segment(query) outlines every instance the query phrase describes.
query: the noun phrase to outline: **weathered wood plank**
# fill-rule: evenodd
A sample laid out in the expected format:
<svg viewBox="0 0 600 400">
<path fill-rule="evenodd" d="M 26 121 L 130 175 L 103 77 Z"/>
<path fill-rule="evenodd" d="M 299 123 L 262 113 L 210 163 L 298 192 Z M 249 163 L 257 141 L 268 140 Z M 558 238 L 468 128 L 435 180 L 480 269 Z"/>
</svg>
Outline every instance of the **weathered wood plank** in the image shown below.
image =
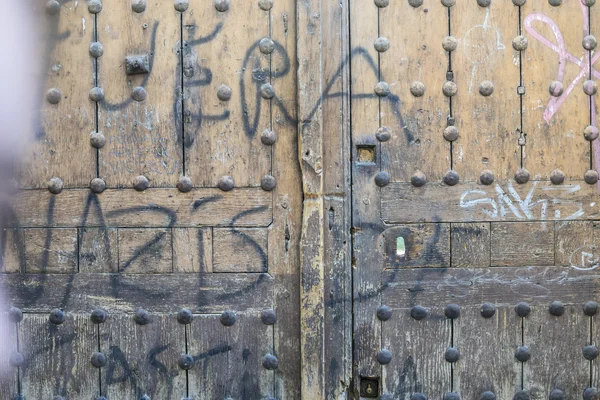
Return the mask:
<svg viewBox="0 0 600 400">
<path fill-rule="evenodd" d="M 118 247 L 117 242 L 118 240 L 117 229 L 111 228 L 90 228 L 84 227 L 79 229 L 79 249 L 78 253 L 79 259 L 79 272 L 96 273 L 115 273 L 119 271 L 118 260 Z"/>
<path fill-rule="evenodd" d="M 547 221 L 590 219 L 597 218 L 600 214 L 600 204 L 596 188 L 583 182 L 577 182 L 561 185 L 553 185 L 549 182 L 534 181 L 520 186 L 509 182 L 488 186 L 473 183 L 461 184 L 451 187 L 441 184 L 430 184 L 417 188 L 405 183 L 392 183 L 381 190 L 381 216 L 384 222 L 391 224 L 417 222 L 467 222 L 490 221 L 539 221 L 541 225 Z"/>
<path fill-rule="evenodd" d="M 268 244 L 267 231 L 264 229 L 228 229 L 214 228 L 213 233 L 213 272 L 220 272 L 241 273 L 246 272 L 267 272 L 268 268 Z"/>
<path fill-rule="evenodd" d="M 97 15 L 98 30 L 96 39 L 104 45 L 104 54 L 98 60 L 98 84 L 104 89 L 105 99 L 99 103 L 99 129 L 106 138 L 106 145 L 99 150 L 99 173 L 109 187 L 132 187 L 136 176 L 143 175 L 148 179 L 151 187 L 175 187 L 183 168 L 182 155 L 182 135 L 180 103 L 181 99 L 180 59 L 179 54 L 181 43 L 180 13 L 175 10 L 173 3 L 159 0 L 146 1 L 145 11 L 139 13 L 133 11 L 131 2 L 105 2 L 101 13 Z M 126 75 L 126 60 L 127 56 L 144 56 L 148 57 L 149 73 Z M 139 87 L 143 88 L 146 96 L 134 98 L 134 91 Z"/>
<path fill-rule="evenodd" d="M 582 304 L 600 294 L 599 273 L 592 271 L 581 271 L 569 268 L 553 267 L 527 267 L 521 268 L 497 267 L 493 268 L 470 269 L 466 268 L 446 269 L 437 268 L 423 269 L 389 270 L 384 272 L 382 277 L 383 285 L 382 293 L 383 303 L 391 307 L 401 307 L 410 301 L 424 306 L 428 306 L 451 301 L 461 306 L 478 306 L 484 303 L 491 303 L 500 306 L 513 305 L 520 301 L 526 301 L 532 304 L 546 304 L 557 299 L 566 304 Z"/>
<path fill-rule="evenodd" d="M 24 237 L 22 229 L 7 229 L 3 227 L 0 231 L 0 272 L 7 273 L 13 272 L 14 273 L 23 271 L 25 267 L 25 258 Z"/>
<path fill-rule="evenodd" d="M 73 228 L 65 229 L 46 229 L 34 228 L 32 229 L 24 229 L 23 233 L 25 245 L 25 271 L 28 273 L 72 273 L 77 272 L 78 266 L 78 230 Z"/>
<path fill-rule="evenodd" d="M 171 229 L 161 229 L 143 228 L 139 229 L 131 228 L 122 228 L 118 230 L 118 237 L 119 271 L 123 273 L 157 274 L 161 274 L 173 272 L 172 238 Z"/>
<path fill-rule="evenodd" d="M 579 269 L 596 269 L 599 264 L 600 236 L 598 232 L 600 225 L 597 221 L 567 221 L 569 222 L 556 223 L 555 231 L 556 243 L 556 252 L 555 254 L 557 266 L 568 266 Z"/>
<path fill-rule="evenodd" d="M 184 273 L 208 273 L 213 271 L 213 260 L 212 262 L 213 245 L 212 228 L 173 228 L 172 232 L 173 240 L 173 271 Z"/>
<path fill-rule="evenodd" d="M 0 283 L 3 285 L 8 303 L 30 312 L 48 312 L 57 306 L 73 312 L 102 308 L 110 311 L 133 312 L 140 306 L 154 312 L 171 312 L 184 306 L 196 312 L 211 312 L 228 308 L 236 310 L 271 308 L 273 304 L 273 278 L 267 274 L 119 274 L 82 274 L 0 274 Z"/>
<path fill-rule="evenodd" d="M 391 268 L 437 267 L 450 267 L 450 224 L 413 224 L 409 225 L 392 226 L 385 230 L 382 234 L 385 258 L 385 268 Z"/>
<path fill-rule="evenodd" d="M 382 78 L 390 85 L 392 94 L 381 99 L 381 125 L 391 130 L 391 138 L 381 145 L 382 169 L 390 173 L 393 182 L 410 182 L 412 175 L 419 170 L 431 181 L 441 181 L 444 175 L 451 165 L 450 142 L 446 141 L 443 136 L 450 110 L 448 99 L 442 92 L 449 60 L 442 47 L 442 41 L 448 34 L 448 9 L 439 1 L 426 1 L 416 8 L 407 1 L 400 1 L 381 9 L 379 19 L 379 41 L 389 40 L 389 49 L 379 53 Z M 424 93 L 420 92 L 419 83 L 424 85 Z M 364 80 L 365 76 L 355 75 Z M 374 41 L 368 44 L 373 47 Z"/>
<path fill-rule="evenodd" d="M 491 222 L 491 265 L 507 267 L 514 266 L 543 266 L 554 265 L 554 254 L 555 246 L 554 223 L 541 224 L 537 222 Z"/>
<path fill-rule="evenodd" d="M 10 364 L 10 357 L 19 352 L 19 345 L 17 339 L 19 325 L 10 320 L 7 313 L 3 311 L 0 315 L 0 334 L 2 338 L 2 351 L 0 351 L 0 398 L 5 399 L 14 399 L 19 393 L 19 389 L 18 382 L 20 373 L 19 368 Z"/>
<path fill-rule="evenodd" d="M 86 190 L 63 191 L 58 197 L 45 191 L 23 191 L 15 203 L 18 224 L 23 227 L 70 227 L 89 226 L 124 227 L 174 227 L 217 226 L 266 226 L 272 222 L 272 195 L 260 189 L 236 189 L 230 192 L 224 192 L 218 189 L 196 189 L 185 194 L 173 189 L 149 189 L 143 192 L 131 190 L 107 190 L 98 196 Z"/>
<path fill-rule="evenodd" d="M 457 223 L 451 224 L 451 229 L 450 236 L 452 253 L 451 260 L 452 267 L 457 267 L 478 268 L 490 266 L 491 249 L 490 234 L 490 223 L 482 222 L 484 223 Z"/>
</svg>

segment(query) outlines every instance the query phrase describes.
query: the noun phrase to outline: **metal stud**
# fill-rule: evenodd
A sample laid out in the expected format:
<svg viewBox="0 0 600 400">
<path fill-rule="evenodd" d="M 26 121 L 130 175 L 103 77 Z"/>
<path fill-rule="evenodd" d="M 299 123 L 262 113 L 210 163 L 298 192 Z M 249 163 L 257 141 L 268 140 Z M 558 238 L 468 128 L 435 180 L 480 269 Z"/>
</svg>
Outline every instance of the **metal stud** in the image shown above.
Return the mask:
<svg viewBox="0 0 600 400">
<path fill-rule="evenodd" d="M 591 51 L 595 49 L 597 45 L 597 41 L 595 37 L 592 35 L 586 35 L 583 40 L 582 44 L 585 50 Z"/>
<path fill-rule="evenodd" d="M 65 319 L 65 315 L 63 311 L 59 309 L 55 309 L 50 312 L 49 319 L 50 323 L 57 325 L 64 323 Z"/>
<path fill-rule="evenodd" d="M 261 142 L 265 145 L 273 145 L 276 141 L 277 137 L 276 133 L 272 130 L 268 129 L 265 129 L 262 134 L 261 137 Z"/>
<path fill-rule="evenodd" d="M 493 392 L 489 391 L 487 391 L 481 394 L 480 400 L 496 400 L 496 396 Z"/>
<path fill-rule="evenodd" d="M 583 89 L 585 93 L 589 96 L 595 95 L 597 92 L 597 85 L 595 81 L 591 80 L 586 80 L 583 84 Z"/>
<path fill-rule="evenodd" d="M 590 301 L 584 304 L 583 308 L 584 314 L 587 316 L 595 316 L 598 310 L 598 303 L 594 301 Z"/>
<path fill-rule="evenodd" d="M 420 7 L 423 3 L 423 0 L 408 0 L 409 5 L 415 8 L 416 8 Z"/>
<path fill-rule="evenodd" d="M 563 172 L 559 169 L 556 169 L 551 172 L 550 176 L 550 180 L 553 184 L 558 185 L 562 184 L 564 182 L 565 176 Z"/>
<path fill-rule="evenodd" d="M 518 391 L 513 397 L 513 400 L 530 400 L 530 395 L 528 391 L 526 390 L 520 390 L 522 391 Z"/>
<path fill-rule="evenodd" d="M 106 139 L 102 132 L 92 132 L 90 135 L 90 143 L 93 147 L 98 149 L 103 147 L 106 143 Z"/>
<path fill-rule="evenodd" d="M 530 178 L 530 175 L 527 169 L 523 168 L 519 168 L 516 172 L 514 176 L 515 181 L 520 184 L 524 184 L 528 182 Z"/>
<path fill-rule="evenodd" d="M 187 193 L 193 189 L 193 184 L 191 178 L 187 176 L 181 176 L 176 186 L 177 186 L 178 190 L 183 193 Z"/>
<path fill-rule="evenodd" d="M 422 393 L 415 393 L 411 396 L 411 400 L 427 400 L 427 397 Z"/>
<path fill-rule="evenodd" d="M 555 81 L 551 82 L 548 89 L 551 96 L 555 97 L 559 97 L 563 94 L 564 90 L 563 84 L 559 81 Z"/>
<path fill-rule="evenodd" d="M 588 345 L 583 348 L 583 354 L 584 358 L 591 361 L 592 360 L 596 359 L 599 353 L 599 352 L 598 348 L 594 345 Z"/>
<path fill-rule="evenodd" d="M 381 349 L 378 353 L 376 358 L 379 364 L 384 365 L 386 365 L 390 363 L 392 359 L 392 355 L 390 351 L 386 349 Z"/>
<path fill-rule="evenodd" d="M 58 104 L 62 98 L 62 95 L 60 91 L 56 88 L 52 88 L 47 91 L 46 96 L 47 101 L 51 104 Z"/>
<path fill-rule="evenodd" d="M 553 389 L 555 390 L 552 390 L 549 396 L 549 400 L 564 400 L 566 399 L 565 395 L 563 391 L 558 389 Z"/>
<path fill-rule="evenodd" d="M 90 90 L 89 97 L 89 99 L 94 102 L 100 102 L 104 100 L 104 91 L 101 87 L 95 87 Z"/>
<path fill-rule="evenodd" d="M 452 186 L 456 185 L 459 181 L 459 176 L 457 172 L 452 170 L 448 170 L 450 171 L 447 171 L 443 178 L 443 182 L 448 186 Z"/>
<path fill-rule="evenodd" d="M 382 187 L 383 187 L 389 184 L 390 180 L 390 176 L 387 172 L 383 171 L 379 171 L 375 176 L 375 179 L 374 179 L 377 186 Z"/>
<path fill-rule="evenodd" d="M 181 354 L 178 359 L 178 365 L 181 369 L 185 370 L 189 370 L 193 368 L 194 364 L 194 357 L 188 354 Z"/>
<path fill-rule="evenodd" d="M 271 54 L 274 50 L 275 45 L 272 39 L 268 37 L 265 37 L 259 41 L 259 50 L 264 54 Z"/>
<path fill-rule="evenodd" d="M 261 188 L 266 191 L 272 191 L 276 186 L 276 178 L 271 175 L 265 175 L 261 180 Z"/>
<path fill-rule="evenodd" d="M 270 83 L 266 83 L 262 85 L 261 84 L 260 91 L 261 97 L 265 99 L 271 99 L 275 96 L 275 92 L 273 87 Z"/>
<path fill-rule="evenodd" d="M 583 0 L 582 3 L 586 6 L 590 7 L 594 5 L 595 5 L 596 1 L 597 0 Z"/>
<path fill-rule="evenodd" d="M 273 309 L 264 309 L 261 314 L 261 321 L 266 325 L 273 325 L 275 324 L 277 320 L 276 313 Z"/>
<path fill-rule="evenodd" d="M 520 6 L 518 7 L 525 5 L 526 1 L 527 0 L 512 0 L 512 1 L 515 6 Z"/>
<path fill-rule="evenodd" d="M 55 0 L 49 0 L 46 4 L 46 13 L 49 15 L 56 15 L 60 10 L 60 4 Z"/>
<path fill-rule="evenodd" d="M 220 12 L 224 12 L 228 10 L 230 5 L 230 4 L 229 0 L 215 0 L 215 8 Z"/>
<path fill-rule="evenodd" d="M 98 324 L 104 323 L 107 319 L 108 315 L 106 311 L 102 309 L 96 309 L 92 311 L 91 316 L 90 318 L 93 323 Z"/>
<path fill-rule="evenodd" d="M 459 133 L 459 132 L 456 126 L 452 125 L 445 128 L 443 133 L 443 137 L 448 141 L 452 142 L 458 139 Z"/>
<path fill-rule="evenodd" d="M 389 128 L 384 126 L 378 128 L 375 135 L 378 141 L 383 142 L 387 142 L 391 137 L 391 132 Z"/>
<path fill-rule="evenodd" d="M 416 81 L 411 84 L 410 89 L 411 94 L 416 97 L 422 97 L 425 93 L 425 86 L 422 82 Z"/>
<path fill-rule="evenodd" d="M 217 92 L 217 96 L 220 101 L 228 101 L 231 99 L 232 93 L 232 89 L 228 85 L 222 84 L 218 87 Z"/>
<path fill-rule="evenodd" d="M 479 89 L 479 93 L 483 96 L 486 97 L 492 95 L 494 90 L 494 86 L 492 82 L 490 81 L 483 81 L 480 85 Z"/>
<path fill-rule="evenodd" d="M 447 305 L 444 311 L 446 317 L 450 319 L 456 319 L 460 317 L 460 308 L 458 305 L 454 304 L 451 304 Z"/>
<path fill-rule="evenodd" d="M 234 181 L 232 177 L 230 176 L 224 176 L 220 178 L 218 182 L 218 186 L 221 190 L 225 191 L 229 191 L 233 189 L 234 187 Z"/>
<path fill-rule="evenodd" d="M 178 312 L 177 317 L 178 322 L 185 325 L 185 324 L 189 324 L 191 323 L 193 319 L 193 315 L 191 311 L 191 310 L 183 308 Z"/>
<path fill-rule="evenodd" d="M 16 307 L 11 307 L 8 313 L 9 319 L 10 321 L 14 323 L 18 323 L 22 321 L 23 319 L 23 314 L 22 310 Z"/>
<path fill-rule="evenodd" d="M 141 396 L 139 400 L 151 400 L 151 397 L 149 395 L 145 394 L 146 395 Z"/>
<path fill-rule="evenodd" d="M 374 0 L 374 3 L 377 7 L 382 8 L 387 7 L 389 4 L 389 0 Z"/>
<path fill-rule="evenodd" d="M 494 304 L 486 303 L 482 305 L 481 310 L 481 315 L 485 318 L 490 318 L 494 316 L 496 312 L 496 308 Z"/>
<path fill-rule="evenodd" d="M 389 95 L 390 93 L 390 89 L 389 85 L 386 82 L 382 81 L 378 82 L 374 88 L 374 91 L 378 97 L 385 97 Z"/>
<path fill-rule="evenodd" d="M 599 134 L 599 130 L 596 126 L 590 125 L 584 129 L 584 138 L 589 141 L 592 141 L 598 138 Z"/>
<path fill-rule="evenodd" d="M 531 355 L 530 350 L 527 346 L 519 346 L 515 352 L 515 357 L 518 361 L 522 362 L 526 362 L 530 359 Z"/>
<path fill-rule="evenodd" d="M 523 35 L 519 35 L 514 38 L 512 42 L 513 49 L 517 51 L 522 51 L 526 50 L 528 46 L 528 42 L 527 38 Z"/>
<path fill-rule="evenodd" d="M 259 0 L 258 2 L 259 8 L 265 11 L 269 11 L 273 6 L 273 0 Z"/>
<path fill-rule="evenodd" d="M 561 316 L 565 313 L 565 308 L 562 302 L 558 301 L 554 301 L 550 304 L 549 308 L 549 311 L 551 315 L 556 316 Z"/>
<path fill-rule="evenodd" d="M 278 368 L 278 362 L 277 358 L 273 355 L 269 354 L 266 354 L 263 358 L 263 363 L 262 363 L 264 368 L 270 370 L 274 370 Z"/>
<path fill-rule="evenodd" d="M 140 308 L 135 311 L 133 318 L 135 323 L 139 325 L 146 325 L 150 323 L 151 321 L 151 317 L 149 313 L 145 310 Z"/>
<path fill-rule="evenodd" d="M 90 188 L 92 192 L 97 193 L 102 193 L 106 188 L 106 184 L 104 180 L 100 178 L 95 178 L 91 180 L 90 184 Z"/>
<path fill-rule="evenodd" d="M 454 392 L 448 392 L 444 394 L 443 399 L 444 400 L 461 400 L 460 396 L 458 393 Z"/>
<path fill-rule="evenodd" d="M 145 11 L 146 9 L 146 0 L 132 0 L 131 2 L 132 10 L 137 13 L 141 13 Z"/>
<path fill-rule="evenodd" d="M 89 0 L 88 5 L 88 11 L 93 14 L 96 14 L 102 11 L 102 2 L 99 0 Z"/>
<path fill-rule="evenodd" d="M 585 400 L 597 400 L 600 398 L 600 394 L 598 390 L 596 388 L 592 387 L 584 389 L 583 398 Z"/>
<path fill-rule="evenodd" d="M 10 355 L 9 360 L 10 365 L 17 368 L 23 367 L 25 363 L 25 358 L 23 354 L 19 352 L 15 352 Z"/>
<path fill-rule="evenodd" d="M 560 6 L 562 4 L 562 0 L 548 0 L 550 5 L 556 7 Z"/>
<path fill-rule="evenodd" d="M 226 310 L 221 314 L 220 319 L 221 324 L 228 327 L 234 325 L 237 319 L 236 313 L 230 310 Z"/>
<path fill-rule="evenodd" d="M 426 177 L 424 173 L 420 171 L 416 171 L 411 177 L 411 184 L 416 187 L 421 187 L 425 185 L 427 181 Z"/>
<path fill-rule="evenodd" d="M 448 97 L 453 97 L 451 96 L 457 95 L 456 94 L 458 90 L 457 85 L 452 81 L 446 81 L 443 85 L 442 90 L 444 95 Z"/>
<path fill-rule="evenodd" d="M 424 307 L 420 306 L 413 306 L 410 312 L 411 317 L 416 320 L 422 320 L 428 316 L 428 312 Z"/>
<path fill-rule="evenodd" d="M 444 356 L 446 361 L 452 363 L 454 363 L 458 361 L 460 357 L 460 353 L 459 350 L 453 347 L 449 347 L 446 351 Z"/>
<path fill-rule="evenodd" d="M 456 1 L 457 0 L 441 0 L 443 6 L 444 5 L 446 7 L 451 7 L 455 5 Z"/>
<path fill-rule="evenodd" d="M 392 316 L 392 310 L 389 306 L 385 305 L 381 305 L 377 310 L 376 314 L 378 319 L 382 321 L 386 321 L 390 319 Z"/>
<path fill-rule="evenodd" d="M 523 302 L 519 302 L 515 307 L 515 311 L 519 317 L 523 318 L 528 316 L 531 312 L 531 308 L 528 303 Z"/>
<path fill-rule="evenodd" d="M 89 52 L 92 57 L 98 58 L 102 56 L 104 52 L 104 50 L 103 45 L 99 42 L 92 42 L 89 48 Z"/>
<path fill-rule="evenodd" d="M 179 12 L 184 12 L 188 9 L 189 5 L 189 0 L 174 0 L 174 8 Z"/>
<path fill-rule="evenodd" d="M 442 42 L 442 46 L 445 51 L 450 52 L 455 51 L 458 45 L 458 41 L 455 37 L 451 36 L 448 36 L 444 38 Z"/>
<path fill-rule="evenodd" d="M 494 182 L 495 178 L 494 173 L 490 170 L 484 170 L 480 175 L 480 182 L 484 185 L 490 185 Z"/>
<path fill-rule="evenodd" d="M 594 170 L 588 170 L 584 175 L 584 181 L 589 184 L 594 184 L 598 182 L 598 172 Z"/>
<path fill-rule="evenodd" d="M 63 188 L 63 182 L 59 177 L 54 177 L 49 180 L 47 188 L 53 194 L 58 194 L 62 192 Z"/>
<path fill-rule="evenodd" d="M 135 88 L 134 88 L 132 92 L 132 98 L 136 101 L 140 102 L 144 101 L 147 97 L 147 93 L 145 89 L 143 87 L 139 86 Z"/>
<path fill-rule="evenodd" d="M 149 186 L 149 182 L 148 178 L 142 175 L 138 176 L 134 179 L 134 181 L 133 186 L 136 191 L 142 191 L 146 190 Z"/>
<path fill-rule="evenodd" d="M 100 368 L 106 365 L 106 357 L 103 353 L 99 352 L 94 352 L 91 357 L 90 359 L 92 366 L 97 367 L 95 368 Z"/>
<path fill-rule="evenodd" d="M 390 42 L 388 38 L 386 37 L 380 37 L 375 40 L 374 45 L 375 50 L 379 52 L 384 52 L 388 50 L 390 46 Z"/>
<path fill-rule="evenodd" d="M 491 0 L 477 0 L 478 5 L 481 7 L 489 7 L 491 3 Z"/>
</svg>

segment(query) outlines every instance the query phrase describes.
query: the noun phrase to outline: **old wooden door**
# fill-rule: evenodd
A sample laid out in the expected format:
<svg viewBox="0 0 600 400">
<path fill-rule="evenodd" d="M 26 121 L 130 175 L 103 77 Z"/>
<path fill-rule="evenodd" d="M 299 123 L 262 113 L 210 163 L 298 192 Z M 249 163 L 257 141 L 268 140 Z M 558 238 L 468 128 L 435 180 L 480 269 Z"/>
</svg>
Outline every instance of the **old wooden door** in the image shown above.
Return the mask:
<svg viewBox="0 0 600 400">
<path fill-rule="evenodd" d="M 2 339 L 11 349 L 9 376 L 0 387 L 0 399 L 232 399 L 299 398 L 299 247 L 302 186 L 296 158 L 296 123 L 295 2 L 291 0 L 257 0 L 250 2 L 223 0 L 44 0 L 27 12 L 41 17 L 49 41 L 38 61 L 44 65 L 44 87 L 39 90 L 41 109 L 36 119 L 35 138 L 15 165 L 15 177 L 21 189 L 14 204 L 3 208 L 2 264 L 2 280 L 11 323 Z"/>
</svg>

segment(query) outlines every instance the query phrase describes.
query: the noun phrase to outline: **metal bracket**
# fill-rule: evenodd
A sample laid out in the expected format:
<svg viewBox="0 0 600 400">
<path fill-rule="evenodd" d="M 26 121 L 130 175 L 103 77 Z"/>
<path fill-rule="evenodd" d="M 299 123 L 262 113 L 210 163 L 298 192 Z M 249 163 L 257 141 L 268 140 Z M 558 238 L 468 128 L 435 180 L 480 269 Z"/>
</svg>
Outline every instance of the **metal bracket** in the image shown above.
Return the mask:
<svg viewBox="0 0 600 400">
<path fill-rule="evenodd" d="M 125 61 L 126 65 L 126 74 L 129 75 L 140 74 L 144 74 L 149 72 L 149 59 L 148 55 L 139 55 L 137 56 L 127 56 Z"/>
<path fill-rule="evenodd" d="M 446 80 L 449 81 L 453 81 L 453 71 L 447 71 L 446 76 Z"/>
<path fill-rule="evenodd" d="M 379 378 L 369 378 L 361 377 L 360 384 L 360 396 L 367 398 L 379 398 Z"/>
</svg>

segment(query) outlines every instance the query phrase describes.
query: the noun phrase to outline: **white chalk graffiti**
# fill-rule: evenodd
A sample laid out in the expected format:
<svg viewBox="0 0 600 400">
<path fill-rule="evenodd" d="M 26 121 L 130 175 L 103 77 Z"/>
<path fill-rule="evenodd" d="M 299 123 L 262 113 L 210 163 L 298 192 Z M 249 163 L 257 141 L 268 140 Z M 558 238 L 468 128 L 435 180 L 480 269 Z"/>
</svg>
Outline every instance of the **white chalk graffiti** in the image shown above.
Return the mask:
<svg viewBox="0 0 600 400">
<path fill-rule="evenodd" d="M 596 255 L 597 249 L 595 245 L 585 245 L 578 248 L 571 254 L 570 259 L 570 264 L 572 268 L 579 270 L 592 270 L 597 269 L 600 264 L 600 256 Z"/>
</svg>

